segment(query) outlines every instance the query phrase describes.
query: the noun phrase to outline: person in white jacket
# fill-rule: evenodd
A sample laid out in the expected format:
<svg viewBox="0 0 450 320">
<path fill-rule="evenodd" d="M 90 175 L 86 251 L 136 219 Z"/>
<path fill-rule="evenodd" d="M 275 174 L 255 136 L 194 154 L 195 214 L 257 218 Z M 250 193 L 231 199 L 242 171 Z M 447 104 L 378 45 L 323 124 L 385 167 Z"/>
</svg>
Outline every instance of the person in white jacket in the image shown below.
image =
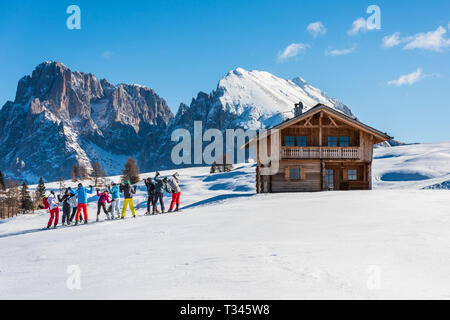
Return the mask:
<svg viewBox="0 0 450 320">
<path fill-rule="evenodd" d="M 181 191 L 181 189 L 179 185 L 178 173 L 174 173 L 168 180 L 168 184 L 170 189 L 172 193 L 172 199 L 170 207 L 169 212 L 174 212 L 172 211 L 178 212 L 179 210 Z M 175 211 L 174 208 L 175 204 L 176 206 Z"/>
<path fill-rule="evenodd" d="M 50 218 L 47 227 L 49 230 L 54 220 L 54 227 L 52 228 L 56 228 L 58 224 L 59 220 L 59 212 L 58 201 L 54 191 L 51 191 L 49 198 L 48 196 L 48 201 L 50 213 Z"/>
<path fill-rule="evenodd" d="M 77 195 L 70 193 L 71 197 L 69 199 L 69 203 L 71 207 L 72 212 L 69 221 L 69 225 L 71 224 L 76 214 L 77 210 L 78 201 L 77 200 Z M 80 215 L 80 219 L 81 221 L 83 216 L 81 213 Z"/>
</svg>

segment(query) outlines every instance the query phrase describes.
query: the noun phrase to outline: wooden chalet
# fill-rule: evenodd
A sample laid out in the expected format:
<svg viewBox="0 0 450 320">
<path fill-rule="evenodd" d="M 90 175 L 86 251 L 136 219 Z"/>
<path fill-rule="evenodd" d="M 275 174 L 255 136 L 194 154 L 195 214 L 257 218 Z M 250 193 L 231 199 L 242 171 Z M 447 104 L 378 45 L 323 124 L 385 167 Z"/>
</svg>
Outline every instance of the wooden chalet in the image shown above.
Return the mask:
<svg viewBox="0 0 450 320">
<path fill-rule="evenodd" d="M 267 140 L 263 140 L 259 135 L 242 147 L 249 148 L 251 144 L 256 142 L 258 153 L 256 176 L 256 189 L 258 193 L 297 192 L 310 192 L 330 190 L 370 190 L 372 186 L 372 172 L 373 146 L 393 138 L 388 135 L 362 123 L 355 119 L 327 106 L 320 104 L 303 113 L 303 105 L 300 103 L 295 105 L 295 117 L 280 124 L 267 131 Z M 279 168 L 278 173 L 270 175 L 260 175 L 260 169 L 265 166 L 260 161 L 259 150 L 261 141 L 266 141 L 268 152 L 270 154 L 272 136 L 277 136 L 279 140 Z M 278 130 L 278 135 L 273 134 L 274 130 Z"/>
</svg>

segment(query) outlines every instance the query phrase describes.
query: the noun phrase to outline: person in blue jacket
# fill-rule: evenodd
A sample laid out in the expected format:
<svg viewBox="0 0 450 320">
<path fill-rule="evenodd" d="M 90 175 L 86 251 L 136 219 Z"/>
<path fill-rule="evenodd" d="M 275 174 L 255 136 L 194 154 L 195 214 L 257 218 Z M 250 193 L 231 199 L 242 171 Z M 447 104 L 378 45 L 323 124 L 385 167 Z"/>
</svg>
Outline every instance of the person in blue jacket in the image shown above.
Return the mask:
<svg viewBox="0 0 450 320">
<path fill-rule="evenodd" d="M 78 195 L 78 200 L 77 211 L 75 219 L 76 220 L 75 225 L 78 225 L 79 218 L 80 216 L 81 210 L 83 210 L 84 216 L 84 223 L 87 224 L 88 222 L 87 201 L 87 194 L 92 194 L 93 192 L 93 186 L 91 185 L 89 186 L 89 190 L 84 187 L 81 183 L 78 184 L 78 188 L 76 191 L 69 187 L 69 191 L 75 195 Z"/>
<path fill-rule="evenodd" d="M 117 212 L 117 219 L 121 218 L 120 217 L 119 207 L 120 197 L 120 187 L 114 182 L 111 183 L 112 187 L 108 189 L 110 192 L 112 201 L 111 206 L 111 218 L 114 219 L 114 212 Z"/>
</svg>

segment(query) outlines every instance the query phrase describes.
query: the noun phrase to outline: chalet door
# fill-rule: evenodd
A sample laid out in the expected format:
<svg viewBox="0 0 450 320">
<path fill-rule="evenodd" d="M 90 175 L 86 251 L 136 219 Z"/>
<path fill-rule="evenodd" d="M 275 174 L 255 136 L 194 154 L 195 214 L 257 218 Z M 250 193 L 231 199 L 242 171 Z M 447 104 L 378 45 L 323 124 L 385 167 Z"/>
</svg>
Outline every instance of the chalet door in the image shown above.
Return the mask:
<svg viewBox="0 0 450 320">
<path fill-rule="evenodd" d="M 334 170 L 332 169 L 326 169 L 325 172 L 325 190 L 334 190 Z"/>
</svg>

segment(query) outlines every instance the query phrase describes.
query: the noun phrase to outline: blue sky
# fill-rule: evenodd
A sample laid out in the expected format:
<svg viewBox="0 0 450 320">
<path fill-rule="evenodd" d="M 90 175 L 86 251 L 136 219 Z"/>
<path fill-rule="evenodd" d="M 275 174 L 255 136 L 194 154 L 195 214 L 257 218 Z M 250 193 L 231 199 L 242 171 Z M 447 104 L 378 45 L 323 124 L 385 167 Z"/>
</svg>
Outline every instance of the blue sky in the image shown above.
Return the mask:
<svg viewBox="0 0 450 320">
<path fill-rule="evenodd" d="M 47 60 L 61 61 L 71 69 L 93 73 L 114 83 L 137 83 L 151 87 L 167 101 L 175 113 L 181 101 L 187 103 L 200 91 L 210 92 L 227 72 L 238 67 L 268 71 L 278 76 L 290 79 L 300 75 L 310 83 L 346 103 L 361 120 L 406 142 L 426 142 L 450 140 L 450 29 L 450 4 L 448 0 L 436 1 L 300 1 L 231 0 L 223 1 L 164 0 L 160 1 L 81 1 L 17 1 L 0 1 L 0 38 L 2 46 L 0 53 L 0 105 L 14 99 L 17 82 L 21 77 L 32 72 L 36 65 Z M 358 18 L 368 19 L 366 8 L 373 4 L 379 6 L 381 13 L 381 30 L 367 30 Z M 81 8 L 81 30 L 67 30 L 67 6 L 75 4 Z M 349 35 L 355 21 L 362 27 Z"/>
</svg>

